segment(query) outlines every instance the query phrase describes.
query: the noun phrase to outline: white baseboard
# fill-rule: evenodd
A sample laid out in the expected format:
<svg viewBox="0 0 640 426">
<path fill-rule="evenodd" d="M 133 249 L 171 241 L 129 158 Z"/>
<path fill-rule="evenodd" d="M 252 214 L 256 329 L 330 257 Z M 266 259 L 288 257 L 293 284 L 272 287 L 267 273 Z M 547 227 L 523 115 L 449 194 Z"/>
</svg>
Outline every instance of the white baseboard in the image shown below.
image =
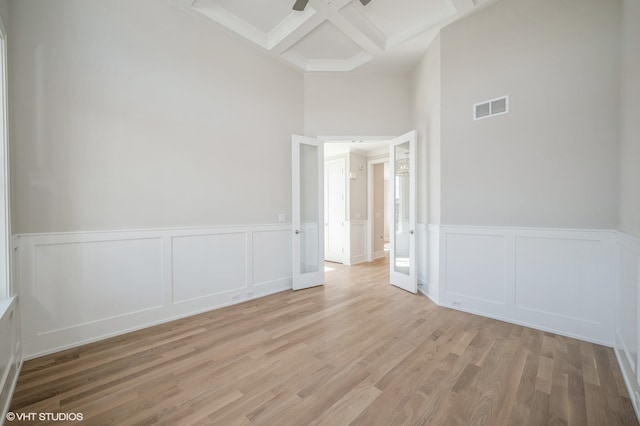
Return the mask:
<svg viewBox="0 0 640 426">
<path fill-rule="evenodd" d="M 378 250 L 380 251 L 375 251 L 373 254 L 373 260 L 380 259 L 380 258 L 384 258 L 386 254 L 385 250 Z"/>
<path fill-rule="evenodd" d="M 368 261 L 366 254 L 365 255 L 361 255 L 353 257 L 349 260 L 349 265 L 353 265 L 366 262 Z"/>
</svg>

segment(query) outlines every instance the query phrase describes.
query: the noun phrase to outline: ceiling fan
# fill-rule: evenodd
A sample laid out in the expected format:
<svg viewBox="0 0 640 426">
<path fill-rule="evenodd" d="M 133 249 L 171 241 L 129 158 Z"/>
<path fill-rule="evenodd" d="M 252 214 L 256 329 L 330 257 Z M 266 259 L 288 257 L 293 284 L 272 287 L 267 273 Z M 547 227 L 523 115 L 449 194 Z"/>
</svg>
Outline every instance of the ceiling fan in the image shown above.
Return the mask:
<svg viewBox="0 0 640 426">
<path fill-rule="evenodd" d="M 303 11 L 305 8 L 309 0 L 296 0 L 296 1 L 293 7 L 293 10 L 299 11 Z M 372 0 L 359 0 L 362 5 L 365 6 Z"/>
</svg>

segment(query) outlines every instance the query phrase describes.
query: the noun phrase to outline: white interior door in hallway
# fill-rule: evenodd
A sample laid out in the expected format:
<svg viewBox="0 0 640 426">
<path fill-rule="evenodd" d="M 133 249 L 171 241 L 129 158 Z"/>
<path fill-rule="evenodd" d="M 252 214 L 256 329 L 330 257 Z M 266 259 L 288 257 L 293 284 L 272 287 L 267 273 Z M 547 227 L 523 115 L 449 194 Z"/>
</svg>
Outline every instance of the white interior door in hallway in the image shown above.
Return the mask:
<svg viewBox="0 0 640 426">
<path fill-rule="evenodd" d="M 345 221 L 346 203 L 345 196 L 346 191 L 345 187 L 346 183 L 345 176 L 345 158 L 337 158 L 325 162 L 325 186 L 324 190 L 325 204 L 325 260 L 335 262 L 344 263 L 345 249 Z"/>
</svg>

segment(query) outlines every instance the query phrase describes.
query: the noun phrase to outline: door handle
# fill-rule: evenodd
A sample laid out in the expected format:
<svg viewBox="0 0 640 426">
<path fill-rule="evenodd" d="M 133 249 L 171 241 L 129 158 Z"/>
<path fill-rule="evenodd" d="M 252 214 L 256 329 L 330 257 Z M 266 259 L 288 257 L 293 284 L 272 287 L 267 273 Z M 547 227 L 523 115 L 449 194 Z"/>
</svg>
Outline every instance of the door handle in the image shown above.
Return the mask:
<svg viewBox="0 0 640 426">
<path fill-rule="evenodd" d="M 414 230 L 410 230 L 409 233 L 411 235 L 415 234 L 414 233 Z"/>
<path fill-rule="evenodd" d="M 299 234 L 300 232 L 297 228 L 295 231 L 295 234 Z"/>
</svg>

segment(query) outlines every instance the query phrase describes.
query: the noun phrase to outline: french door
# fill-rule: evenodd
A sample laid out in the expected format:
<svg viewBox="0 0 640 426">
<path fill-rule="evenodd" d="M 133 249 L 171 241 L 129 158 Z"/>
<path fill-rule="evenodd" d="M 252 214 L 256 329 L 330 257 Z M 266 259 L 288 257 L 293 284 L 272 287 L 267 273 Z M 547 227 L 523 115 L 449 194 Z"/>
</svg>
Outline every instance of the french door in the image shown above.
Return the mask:
<svg viewBox="0 0 640 426">
<path fill-rule="evenodd" d="M 390 280 L 391 284 L 410 292 L 417 293 L 416 237 L 415 231 L 416 227 L 416 184 L 417 180 L 416 165 L 416 132 L 412 131 L 392 140 L 390 148 L 390 157 L 392 169 L 392 178 L 391 187 L 392 193 L 392 209 L 391 216 L 393 225 L 391 234 L 390 273 Z"/>
<path fill-rule="evenodd" d="M 318 140 L 293 134 L 292 139 L 292 211 L 293 251 L 292 255 L 293 263 L 293 289 L 298 290 L 324 284 L 324 214 L 323 205 L 324 199 L 323 182 L 324 165 L 323 142 Z"/>
</svg>

